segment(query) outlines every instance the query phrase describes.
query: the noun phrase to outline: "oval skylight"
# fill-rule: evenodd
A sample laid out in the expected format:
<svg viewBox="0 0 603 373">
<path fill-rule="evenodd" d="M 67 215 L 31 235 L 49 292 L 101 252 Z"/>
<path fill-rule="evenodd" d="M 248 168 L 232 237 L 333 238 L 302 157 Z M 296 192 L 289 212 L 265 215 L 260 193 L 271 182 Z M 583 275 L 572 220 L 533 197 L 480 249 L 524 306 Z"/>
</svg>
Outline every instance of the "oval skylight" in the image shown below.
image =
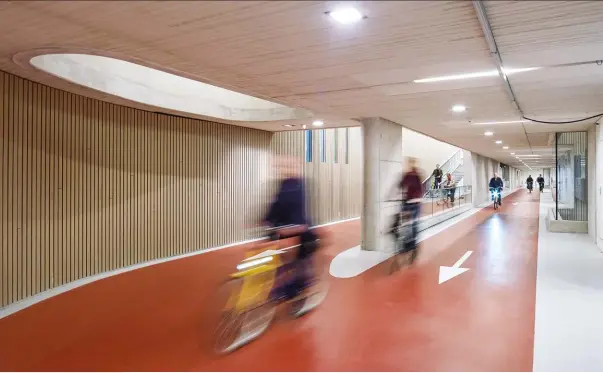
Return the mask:
<svg viewBox="0 0 603 373">
<path fill-rule="evenodd" d="M 311 113 L 303 109 L 293 108 L 204 83 L 130 62 L 103 56 L 76 54 L 48 54 L 34 57 L 29 62 L 36 68 L 76 84 L 140 103 L 166 109 L 232 121 L 277 121 L 311 118 Z"/>
</svg>

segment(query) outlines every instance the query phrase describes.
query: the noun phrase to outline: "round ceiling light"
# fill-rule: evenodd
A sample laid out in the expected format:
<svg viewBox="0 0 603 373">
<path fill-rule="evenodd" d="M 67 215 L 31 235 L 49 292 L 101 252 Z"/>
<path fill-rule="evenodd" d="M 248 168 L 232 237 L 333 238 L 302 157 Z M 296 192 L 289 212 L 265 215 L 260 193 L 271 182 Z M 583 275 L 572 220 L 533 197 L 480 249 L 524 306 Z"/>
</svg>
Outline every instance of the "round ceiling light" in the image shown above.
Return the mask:
<svg viewBox="0 0 603 373">
<path fill-rule="evenodd" d="M 366 17 L 355 8 L 343 8 L 339 9 L 326 13 L 331 17 L 338 22 L 342 24 L 351 24 L 361 20 Z"/>
<path fill-rule="evenodd" d="M 463 105 L 455 105 L 452 107 L 452 111 L 458 113 L 464 112 L 466 111 L 466 107 Z"/>
</svg>

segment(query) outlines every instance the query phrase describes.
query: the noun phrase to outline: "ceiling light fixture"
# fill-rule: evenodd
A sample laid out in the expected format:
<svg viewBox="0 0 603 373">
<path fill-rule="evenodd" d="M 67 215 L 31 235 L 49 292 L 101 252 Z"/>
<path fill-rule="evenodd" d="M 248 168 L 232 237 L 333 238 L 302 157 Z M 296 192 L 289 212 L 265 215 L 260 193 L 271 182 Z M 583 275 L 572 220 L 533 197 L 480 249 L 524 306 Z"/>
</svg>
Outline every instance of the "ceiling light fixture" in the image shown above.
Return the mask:
<svg viewBox="0 0 603 373">
<path fill-rule="evenodd" d="M 305 125 L 303 125 L 302 128 L 305 129 L 308 127 Z"/>
<path fill-rule="evenodd" d="M 284 127 L 293 127 L 296 125 L 290 124 L 284 124 Z"/>
<path fill-rule="evenodd" d="M 516 156 L 519 158 L 524 157 L 541 157 L 541 155 L 535 154 L 529 154 L 525 155 L 520 155 Z"/>
<path fill-rule="evenodd" d="M 515 153 L 513 152 L 509 153 L 512 155 L 515 155 Z"/>
<path fill-rule="evenodd" d="M 458 113 L 460 113 L 466 111 L 466 107 L 463 105 L 455 105 L 452 107 L 452 111 Z"/>
<path fill-rule="evenodd" d="M 490 131 L 487 131 L 483 134 L 486 136 L 493 136 L 494 133 Z"/>
<path fill-rule="evenodd" d="M 450 81 L 471 79 L 489 77 L 495 77 L 499 75 L 498 70 L 493 70 L 489 71 L 485 71 L 472 73 L 458 74 L 445 76 L 435 77 L 413 80 L 413 83 L 429 83 L 446 81 Z M 509 75 L 522 72 L 526 72 L 536 70 L 541 68 L 538 67 L 531 67 L 533 68 L 504 69 L 505 75 Z"/>
<path fill-rule="evenodd" d="M 355 8 L 343 8 L 332 11 L 326 13 L 335 20 L 340 23 L 345 24 L 351 24 L 357 22 L 366 17 Z"/>
<path fill-rule="evenodd" d="M 504 149 L 506 150 L 510 148 L 507 146 L 503 146 L 503 150 Z"/>
<path fill-rule="evenodd" d="M 531 122 L 527 120 L 514 120 L 512 121 L 495 121 L 483 122 L 469 123 L 472 125 L 490 125 L 509 124 L 517 124 Z"/>
<path fill-rule="evenodd" d="M 500 140 L 495 141 L 496 144 L 502 144 L 502 141 Z"/>
<path fill-rule="evenodd" d="M 316 120 L 312 122 L 313 126 L 323 126 L 324 122 L 321 120 Z"/>
</svg>

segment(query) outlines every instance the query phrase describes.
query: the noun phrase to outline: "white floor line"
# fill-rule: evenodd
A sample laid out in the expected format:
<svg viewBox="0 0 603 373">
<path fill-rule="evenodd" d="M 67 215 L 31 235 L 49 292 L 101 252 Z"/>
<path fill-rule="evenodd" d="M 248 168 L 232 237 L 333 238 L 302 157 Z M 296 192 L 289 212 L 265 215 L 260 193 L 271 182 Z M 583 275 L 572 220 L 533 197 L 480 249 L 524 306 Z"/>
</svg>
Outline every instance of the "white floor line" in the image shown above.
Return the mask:
<svg viewBox="0 0 603 373">
<path fill-rule="evenodd" d="M 603 256 L 587 234 L 561 233 L 552 233 L 547 231 L 545 221 L 547 209 L 555 206 L 550 193 L 545 193 L 541 196 L 539 226 L 536 305 L 534 353 L 533 371 L 603 371 Z"/>
<path fill-rule="evenodd" d="M 150 266 L 194 256 L 258 241 L 264 238 L 256 239 L 233 243 L 217 247 L 198 250 L 184 254 L 171 257 L 158 259 L 102 273 L 84 278 L 50 289 L 9 305 L 0 309 L 0 319 L 4 318 L 10 315 L 50 298 L 83 286 L 103 279 Z M 313 228 L 319 228 L 352 221 L 359 220 L 359 216 L 351 219 L 342 220 L 316 226 Z"/>
<path fill-rule="evenodd" d="M 389 259 L 393 254 L 389 252 L 361 250 L 360 246 L 356 246 L 339 253 L 331 262 L 329 271 L 332 276 L 339 278 L 350 278 L 355 277 L 375 266 Z M 492 204 L 488 202 L 482 204 L 477 207 L 427 229 L 419 233 L 418 241 L 421 242 L 439 233 L 485 208 L 489 207 Z M 516 189 L 511 192 L 503 192 L 502 198 L 504 198 L 518 189 Z"/>
</svg>

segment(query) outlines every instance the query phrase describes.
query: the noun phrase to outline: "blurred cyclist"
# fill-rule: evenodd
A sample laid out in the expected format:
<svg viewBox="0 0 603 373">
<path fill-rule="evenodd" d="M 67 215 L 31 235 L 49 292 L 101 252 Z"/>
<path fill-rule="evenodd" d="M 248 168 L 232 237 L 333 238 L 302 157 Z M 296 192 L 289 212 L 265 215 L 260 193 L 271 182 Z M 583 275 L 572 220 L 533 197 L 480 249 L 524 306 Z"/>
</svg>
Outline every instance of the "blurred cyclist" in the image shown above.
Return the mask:
<svg viewBox="0 0 603 373">
<path fill-rule="evenodd" d="M 533 187 L 533 179 L 530 174 L 526 180 L 527 187 L 531 194 Z"/>
<path fill-rule="evenodd" d="M 293 157 L 284 156 L 277 160 L 277 166 L 281 180 L 278 192 L 270 207 L 264 219 L 265 224 L 275 228 L 284 227 L 275 231 L 271 239 L 275 240 L 296 237 L 300 238 L 300 245 L 296 253 L 296 274 L 295 279 L 287 291 L 287 295 L 289 299 L 296 297 L 309 283 L 311 272 L 310 260 L 318 245 L 316 236 L 310 229 L 310 220 L 306 214 L 306 201 L 304 181 L 301 172 L 301 161 Z"/>
<path fill-rule="evenodd" d="M 422 181 L 422 177 L 418 168 L 417 162 L 416 158 L 408 157 L 407 162 L 408 167 L 406 171 L 403 172 L 402 178 L 397 186 L 397 189 L 402 192 L 404 201 L 402 207 L 403 211 L 410 211 L 413 221 L 413 235 L 415 239 L 418 232 L 417 222 L 420 214 L 421 203 L 424 193 Z"/>
<path fill-rule="evenodd" d="M 494 173 L 494 175 L 490 180 L 489 184 L 489 188 L 492 189 L 496 190 L 497 192 L 501 192 L 503 188 L 503 182 L 501 178 L 499 177 L 497 173 Z M 502 206 L 502 199 L 499 194 L 499 197 L 498 204 Z"/>
</svg>

